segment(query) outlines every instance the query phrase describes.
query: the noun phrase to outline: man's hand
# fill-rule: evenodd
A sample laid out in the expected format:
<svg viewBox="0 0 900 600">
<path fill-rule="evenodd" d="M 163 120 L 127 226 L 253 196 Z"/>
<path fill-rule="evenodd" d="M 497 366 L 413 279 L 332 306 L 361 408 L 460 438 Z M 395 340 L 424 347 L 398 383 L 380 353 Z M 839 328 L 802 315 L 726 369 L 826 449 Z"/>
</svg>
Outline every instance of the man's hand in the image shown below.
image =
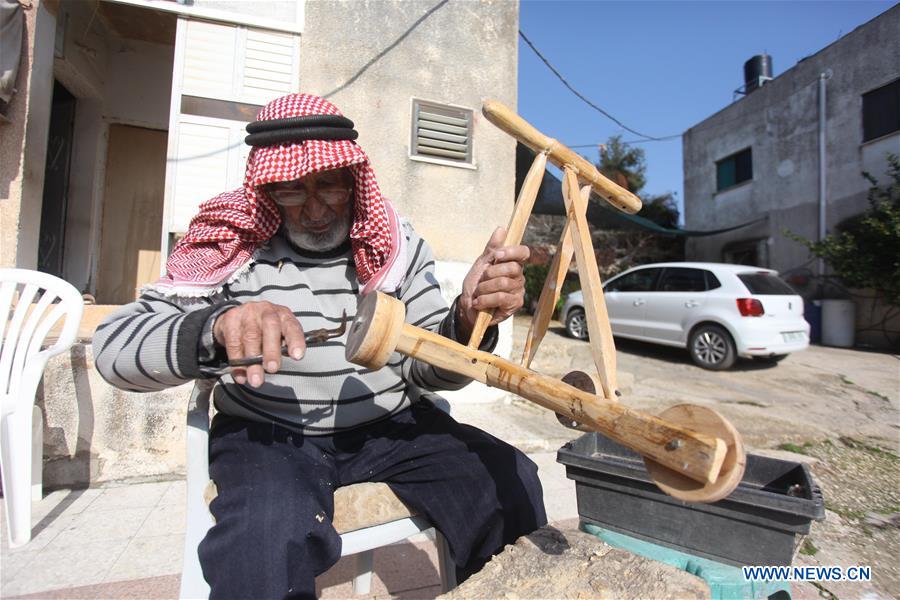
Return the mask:
<svg viewBox="0 0 900 600">
<path fill-rule="evenodd" d="M 505 228 L 499 228 L 494 231 L 483 253 L 475 262 L 463 282 L 463 287 L 459 302 L 458 326 L 458 334 L 467 339 L 477 318 L 478 311 L 493 310 L 494 314 L 490 324 L 494 325 L 508 318 L 524 305 L 525 280 L 522 268 L 523 263 L 529 258 L 530 252 L 526 245 L 502 246 L 506 235 Z"/>
<path fill-rule="evenodd" d="M 243 384 L 248 380 L 253 387 L 259 387 L 264 381 L 265 372 L 274 373 L 280 369 L 282 353 L 282 347 L 286 345 L 292 358 L 298 360 L 303 357 L 306 347 L 303 330 L 298 320 L 287 307 L 264 302 L 249 302 L 226 311 L 217 317 L 213 326 L 214 340 L 226 349 L 228 360 L 232 360 L 263 355 L 263 365 L 255 365 L 244 368 L 236 368 L 231 372 L 236 383 Z"/>
</svg>

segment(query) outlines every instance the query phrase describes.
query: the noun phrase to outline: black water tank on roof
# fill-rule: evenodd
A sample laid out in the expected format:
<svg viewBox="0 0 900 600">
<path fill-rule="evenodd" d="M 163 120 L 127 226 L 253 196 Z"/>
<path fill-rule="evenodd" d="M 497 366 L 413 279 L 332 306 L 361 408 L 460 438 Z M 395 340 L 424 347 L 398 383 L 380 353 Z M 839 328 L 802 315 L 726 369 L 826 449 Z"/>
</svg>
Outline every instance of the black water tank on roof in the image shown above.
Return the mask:
<svg viewBox="0 0 900 600">
<path fill-rule="evenodd" d="M 744 63 L 744 71 L 745 93 L 750 93 L 762 85 L 765 81 L 760 81 L 760 77 L 772 79 L 772 61 L 771 56 L 765 54 L 754 56 Z"/>
</svg>

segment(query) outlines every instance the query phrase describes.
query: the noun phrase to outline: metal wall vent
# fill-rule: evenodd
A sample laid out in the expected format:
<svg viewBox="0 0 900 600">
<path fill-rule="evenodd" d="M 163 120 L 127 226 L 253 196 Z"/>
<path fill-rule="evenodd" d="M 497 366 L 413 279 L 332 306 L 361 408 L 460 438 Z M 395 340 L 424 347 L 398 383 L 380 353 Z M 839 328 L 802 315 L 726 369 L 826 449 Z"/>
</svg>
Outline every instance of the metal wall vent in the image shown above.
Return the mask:
<svg viewBox="0 0 900 600">
<path fill-rule="evenodd" d="M 434 159 L 440 162 L 458 163 L 470 165 L 472 161 L 472 110 L 413 99 L 411 151 L 411 157 Z"/>
</svg>

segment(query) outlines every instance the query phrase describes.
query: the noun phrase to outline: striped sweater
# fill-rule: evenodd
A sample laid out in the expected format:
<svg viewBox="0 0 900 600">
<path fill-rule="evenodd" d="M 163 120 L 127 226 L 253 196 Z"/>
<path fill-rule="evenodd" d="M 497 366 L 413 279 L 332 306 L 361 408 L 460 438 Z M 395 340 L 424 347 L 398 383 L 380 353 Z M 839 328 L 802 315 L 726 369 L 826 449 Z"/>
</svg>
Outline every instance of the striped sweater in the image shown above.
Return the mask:
<svg viewBox="0 0 900 600">
<path fill-rule="evenodd" d="M 360 286 L 348 244 L 328 253 L 316 254 L 297 251 L 279 234 L 255 254 L 248 271 L 212 298 L 171 298 L 149 292 L 109 316 L 98 327 L 94 337 L 95 365 L 106 381 L 119 388 L 139 392 L 155 391 L 204 377 L 204 369 L 224 366 L 224 350 L 213 341 L 212 328 L 215 317 L 239 303 L 263 300 L 289 307 L 305 330 L 337 327 L 343 310 L 351 318 L 355 316 Z M 471 380 L 395 353 L 384 368 L 372 371 L 345 361 L 345 336 L 310 346 L 301 361 L 283 358 L 280 372 L 266 375 L 264 384 L 258 388 L 237 384 L 229 374 L 219 377 L 212 396 L 218 411 L 255 421 L 273 422 L 310 435 L 325 435 L 385 419 L 415 403 L 427 391 L 461 389 Z M 455 311 L 448 308 L 435 277 L 432 251 L 408 224 L 403 229 L 408 241 L 406 278 L 395 294 L 406 306 L 406 322 L 455 339 Z M 481 349 L 491 350 L 497 341 L 496 327 L 491 327 L 484 339 Z"/>
</svg>

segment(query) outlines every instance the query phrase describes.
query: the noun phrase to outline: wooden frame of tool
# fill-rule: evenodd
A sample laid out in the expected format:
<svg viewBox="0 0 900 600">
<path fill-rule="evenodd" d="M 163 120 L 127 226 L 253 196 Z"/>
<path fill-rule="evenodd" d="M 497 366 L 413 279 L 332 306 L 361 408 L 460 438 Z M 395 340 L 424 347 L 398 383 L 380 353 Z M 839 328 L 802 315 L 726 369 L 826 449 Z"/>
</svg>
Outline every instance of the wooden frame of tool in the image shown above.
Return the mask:
<svg viewBox="0 0 900 600">
<path fill-rule="evenodd" d="M 346 353 L 349 361 L 372 368 L 381 368 L 395 351 L 522 396 L 556 412 L 562 423 L 587 431 L 598 431 L 642 455 L 651 479 L 666 493 L 688 502 L 712 502 L 727 496 L 739 483 L 743 475 L 746 457 L 739 433 L 725 418 L 709 408 L 687 404 L 671 407 L 657 417 L 619 405 L 615 348 L 585 211 L 592 191 L 617 208 L 631 214 L 640 210 L 641 202 L 636 196 L 604 177 L 590 162 L 542 133 L 501 103 L 489 100 L 484 103 L 483 114 L 491 122 L 537 153 L 521 189 L 505 237 L 505 245 L 519 245 L 532 210 L 548 160 L 563 170 L 562 190 L 567 216 L 560 242 L 542 289 L 526 340 L 521 366 L 478 349 L 493 314 L 480 311 L 467 346 L 405 323 L 405 306 L 400 301 L 376 292 L 363 298 L 347 339 Z M 569 266 L 574 257 L 583 293 L 591 351 L 597 374 L 575 371 L 557 380 L 529 369 L 547 328 Z"/>
<path fill-rule="evenodd" d="M 566 208 L 566 220 L 556 253 L 549 268 L 525 342 L 521 365 L 528 370 L 545 335 L 570 265 L 574 257 L 584 299 L 585 315 L 591 351 L 596 373 L 574 371 L 565 375 L 559 383 L 593 395 L 596 410 L 603 410 L 604 401 L 615 402 L 621 395 L 618 387 L 615 347 L 603 292 L 602 284 L 586 217 L 586 212 L 591 193 L 595 193 L 617 209 L 633 214 L 640 210 L 641 202 L 638 197 L 603 176 L 590 162 L 552 138 L 545 135 L 499 101 L 486 100 L 482 112 L 490 122 L 537 153 L 519 193 L 507 232 L 505 245 L 519 244 L 532 211 L 548 160 L 563 170 L 562 192 Z M 726 419 L 711 409 L 692 405 L 678 405 L 663 412 L 659 418 L 720 440 L 727 448 L 719 476 L 702 483 L 687 473 L 685 462 L 677 469 L 661 465 L 654 456 L 642 452 L 649 474 L 664 491 L 686 501 L 711 502 L 723 497 L 738 485 L 743 475 L 746 457 L 739 433 Z M 557 417 L 564 425 L 584 431 L 600 430 L 610 436 L 610 431 L 567 410 L 556 410 Z M 469 352 L 477 349 L 492 315 L 488 312 L 481 312 L 467 346 Z M 670 452 L 677 449 L 679 442 L 671 440 L 663 446 Z M 546 400 L 530 398 L 551 409 Z M 626 445 L 636 450 L 635 444 L 626 441 Z"/>
<path fill-rule="evenodd" d="M 615 207 L 630 213 L 640 210 L 641 200 L 600 174 L 593 165 L 558 142 L 542 134 L 507 107 L 496 101 L 487 100 L 482 110 L 487 119 L 537 152 L 520 190 L 508 228 L 504 245 L 515 245 L 520 243 L 542 181 L 548 158 L 564 170 L 562 190 L 566 206 L 567 218 L 557 251 L 546 278 L 526 340 L 522 365 L 528 368 L 545 334 L 569 266 L 574 255 L 585 301 L 585 310 L 591 350 L 599 381 L 599 395 L 612 401 L 620 395 L 617 384 L 615 348 L 603 294 L 602 284 L 586 217 L 586 211 L 591 191 L 595 189 Z M 480 311 L 468 343 L 470 349 L 478 349 L 492 316 L 491 311 Z M 578 177 L 580 172 L 587 184 L 579 190 Z"/>
</svg>

